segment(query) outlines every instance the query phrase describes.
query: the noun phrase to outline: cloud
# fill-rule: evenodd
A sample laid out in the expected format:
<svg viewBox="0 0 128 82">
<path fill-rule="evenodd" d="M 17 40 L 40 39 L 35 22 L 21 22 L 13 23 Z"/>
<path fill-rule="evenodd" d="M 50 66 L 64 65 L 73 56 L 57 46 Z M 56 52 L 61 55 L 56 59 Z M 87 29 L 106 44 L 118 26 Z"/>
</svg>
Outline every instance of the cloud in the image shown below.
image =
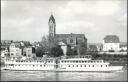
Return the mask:
<svg viewBox="0 0 128 82">
<path fill-rule="evenodd" d="M 127 4 L 124 1 L 126 0 L 94 0 L 83 0 L 79 1 L 75 0 L 63 1 L 39 1 L 41 0 L 33 1 L 17 1 L 13 0 L 15 1 L 2 1 L 2 9 L 1 20 L 2 24 L 1 27 L 2 39 L 6 39 L 23 40 L 35 41 L 39 41 L 41 40 L 41 36 L 48 34 L 48 20 L 52 12 L 55 18 L 56 22 L 56 27 L 57 33 L 84 33 L 86 37 L 87 37 L 89 42 L 102 42 L 103 37 L 108 34 L 112 33 L 120 36 L 123 41 L 126 41 L 126 37 L 127 22 L 126 24 L 127 18 L 127 12 L 126 8 Z"/>
<path fill-rule="evenodd" d="M 116 0 L 118 1 L 114 0 L 109 1 L 111 0 L 108 1 L 104 0 L 97 0 L 96 2 L 94 1 L 72 1 L 68 2 L 67 6 L 65 7 L 59 7 L 59 9 L 63 15 L 64 16 L 72 17 L 72 14 L 87 14 L 98 15 L 102 16 L 107 15 L 112 15 L 116 13 L 118 10 L 119 12 L 120 6 L 119 7 L 120 1 Z"/>
</svg>

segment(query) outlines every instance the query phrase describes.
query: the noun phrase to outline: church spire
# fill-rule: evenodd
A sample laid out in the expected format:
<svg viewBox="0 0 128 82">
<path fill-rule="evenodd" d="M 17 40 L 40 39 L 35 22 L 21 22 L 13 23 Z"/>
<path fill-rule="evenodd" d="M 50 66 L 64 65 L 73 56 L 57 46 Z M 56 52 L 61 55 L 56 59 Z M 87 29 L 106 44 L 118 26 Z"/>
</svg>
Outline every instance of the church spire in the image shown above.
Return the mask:
<svg viewBox="0 0 128 82">
<path fill-rule="evenodd" d="M 55 20 L 52 13 L 51 14 L 51 15 L 49 19 L 49 23 L 51 19 L 52 20 L 54 24 L 55 22 Z"/>
<path fill-rule="evenodd" d="M 49 37 L 54 37 L 56 32 L 56 28 L 55 30 L 56 27 L 56 25 L 55 18 L 53 16 L 53 14 L 51 14 L 51 15 L 48 22 L 49 28 Z"/>
</svg>

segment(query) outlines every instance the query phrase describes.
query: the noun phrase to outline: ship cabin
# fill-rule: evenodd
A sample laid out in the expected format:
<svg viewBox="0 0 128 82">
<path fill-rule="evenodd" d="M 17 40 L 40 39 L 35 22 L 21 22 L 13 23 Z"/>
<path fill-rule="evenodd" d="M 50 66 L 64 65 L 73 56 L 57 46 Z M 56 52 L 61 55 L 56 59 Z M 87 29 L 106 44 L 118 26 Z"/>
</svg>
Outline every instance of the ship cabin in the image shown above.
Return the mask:
<svg viewBox="0 0 128 82">
<path fill-rule="evenodd" d="M 92 56 L 90 55 L 82 55 L 78 56 L 79 55 L 75 56 L 70 56 L 65 59 L 72 59 L 77 60 L 75 59 L 79 60 L 83 59 L 86 60 L 91 60 L 92 58 Z"/>
<path fill-rule="evenodd" d="M 31 70 L 37 69 L 38 70 L 46 68 L 49 69 L 53 69 L 54 67 L 55 62 L 54 59 L 44 59 L 46 60 L 42 59 L 35 60 L 33 59 L 19 60 L 11 60 L 7 59 L 5 63 L 5 67 L 8 68 L 12 69 L 10 68 L 14 69 L 15 68 L 21 69 L 20 68 L 28 70 L 26 69 Z"/>
<path fill-rule="evenodd" d="M 88 68 L 93 67 L 107 67 L 111 65 L 107 62 L 102 60 L 86 60 L 82 59 L 80 60 L 76 59 L 78 60 L 70 59 L 64 59 L 60 61 L 60 68 L 84 68 L 82 67 L 86 68 L 85 67 L 87 68 L 90 67 Z"/>
</svg>

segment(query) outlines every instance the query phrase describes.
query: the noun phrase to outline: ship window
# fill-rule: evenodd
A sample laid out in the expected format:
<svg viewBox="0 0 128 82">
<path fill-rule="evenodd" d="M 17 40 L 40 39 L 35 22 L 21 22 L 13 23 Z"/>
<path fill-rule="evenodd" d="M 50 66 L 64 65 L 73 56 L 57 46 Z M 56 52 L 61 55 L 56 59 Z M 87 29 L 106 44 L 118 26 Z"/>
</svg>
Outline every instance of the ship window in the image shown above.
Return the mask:
<svg viewBox="0 0 128 82">
<path fill-rule="evenodd" d="M 84 63 L 84 61 L 81 62 Z"/>
<path fill-rule="evenodd" d="M 106 66 L 107 68 L 107 65 Z"/>
<path fill-rule="evenodd" d="M 83 66 L 86 67 L 86 65 Z"/>
<path fill-rule="evenodd" d="M 90 68 L 90 65 L 89 66 Z"/>
<path fill-rule="evenodd" d="M 62 61 L 61 61 L 62 63 L 64 62 Z"/>
<path fill-rule="evenodd" d="M 78 61 L 75 62 L 78 63 Z"/>
<path fill-rule="evenodd" d="M 34 64 L 33 67 L 35 66 Z"/>
<path fill-rule="evenodd" d="M 82 68 L 82 65 L 81 66 Z"/>
<path fill-rule="evenodd" d="M 71 66 L 74 67 L 74 65 Z"/>
<path fill-rule="evenodd" d="M 94 67 L 94 65 L 91 66 Z"/>
<path fill-rule="evenodd" d="M 70 67 L 70 65 L 67 66 Z"/>
<path fill-rule="evenodd" d="M 78 67 L 78 65 L 75 66 Z"/>
<path fill-rule="evenodd" d="M 46 66 L 45 64 L 44 67 Z"/>
<path fill-rule="evenodd" d="M 85 63 L 87 62 L 86 60 Z"/>
<path fill-rule="evenodd" d="M 89 61 L 92 63 L 93 63 L 93 61 Z"/>
<path fill-rule="evenodd" d="M 14 66 L 12 63 L 11 66 Z"/>
<path fill-rule="evenodd" d="M 19 64 L 19 66 L 20 66 L 20 65 Z"/>
<path fill-rule="evenodd" d="M 102 68 L 102 65 L 101 66 Z"/>
</svg>

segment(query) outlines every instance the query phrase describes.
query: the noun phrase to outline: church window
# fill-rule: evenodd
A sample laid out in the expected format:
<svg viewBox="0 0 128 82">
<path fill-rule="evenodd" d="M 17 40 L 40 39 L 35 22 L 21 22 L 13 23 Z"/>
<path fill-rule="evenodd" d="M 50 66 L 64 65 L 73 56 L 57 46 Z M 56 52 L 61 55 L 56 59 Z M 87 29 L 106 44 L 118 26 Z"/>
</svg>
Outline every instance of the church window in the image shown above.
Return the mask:
<svg viewBox="0 0 128 82">
<path fill-rule="evenodd" d="M 70 43 L 73 43 L 73 39 L 70 39 Z"/>
</svg>

